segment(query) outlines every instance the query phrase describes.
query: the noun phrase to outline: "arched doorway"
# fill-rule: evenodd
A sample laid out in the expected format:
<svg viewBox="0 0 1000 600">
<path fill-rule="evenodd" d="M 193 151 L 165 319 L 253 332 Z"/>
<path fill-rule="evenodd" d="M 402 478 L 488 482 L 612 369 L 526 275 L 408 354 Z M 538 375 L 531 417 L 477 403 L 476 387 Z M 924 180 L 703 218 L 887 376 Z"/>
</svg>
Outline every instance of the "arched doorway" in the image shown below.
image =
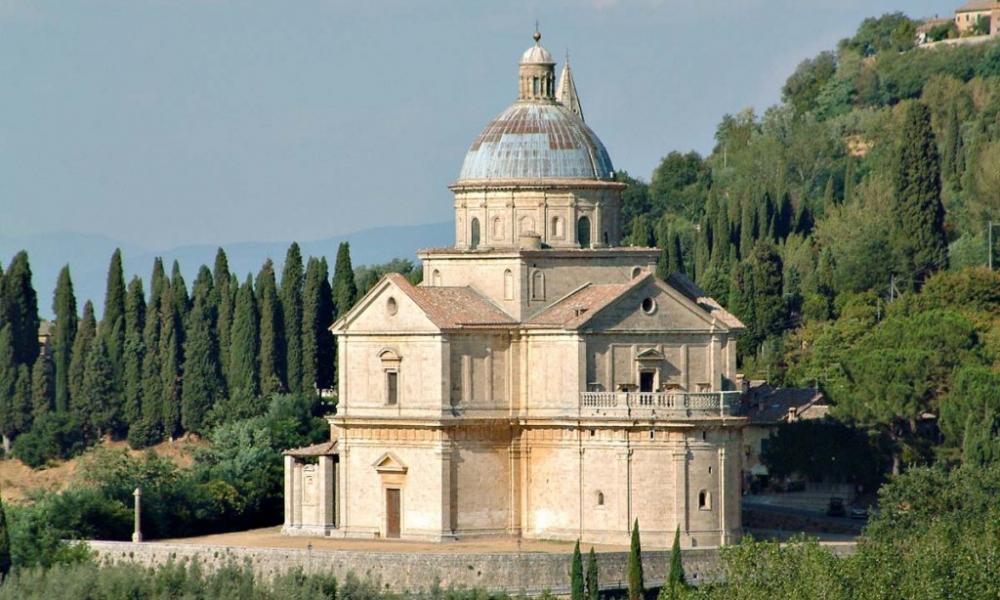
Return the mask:
<svg viewBox="0 0 1000 600">
<path fill-rule="evenodd" d="M 583 216 L 578 219 L 577 233 L 578 241 L 581 248 L 587 248 L 591 247 L 591 225 L 589 217 Z"/>
<path fill-rule="evenodd" d="M 478 218 L 473 218 L 471 224 L 471 235 L 470 248 L 475 249 L 479 246 L 481 237 L 480 232 L 480 226 Z"/>
</svg>

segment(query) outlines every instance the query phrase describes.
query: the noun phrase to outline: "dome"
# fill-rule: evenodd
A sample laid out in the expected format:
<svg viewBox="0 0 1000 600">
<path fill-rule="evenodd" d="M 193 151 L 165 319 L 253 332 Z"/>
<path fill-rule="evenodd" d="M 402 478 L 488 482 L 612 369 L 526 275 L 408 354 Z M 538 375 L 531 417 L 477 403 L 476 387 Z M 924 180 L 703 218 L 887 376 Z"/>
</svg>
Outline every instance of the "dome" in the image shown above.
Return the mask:
<svg viewBox="0 0 1000 600">
<path fill-rule="evenodd" d="M 551 55 L 544 47 L 537 43 L 529 48 L 522 54 L 520 64 L 555 64 Z"/>
<path fill-rule="evenodd" d="M 519 102 L 512 105 L 489 123 L 469 149 L 460 172 L 459 181 L 494 179 L 499 180 L 522 179 L 589 179 L 608 180 L 613 178 L 613 166 L 604 145 L 582 119 L 560 104 L 553 102 Z"/>
</svg>

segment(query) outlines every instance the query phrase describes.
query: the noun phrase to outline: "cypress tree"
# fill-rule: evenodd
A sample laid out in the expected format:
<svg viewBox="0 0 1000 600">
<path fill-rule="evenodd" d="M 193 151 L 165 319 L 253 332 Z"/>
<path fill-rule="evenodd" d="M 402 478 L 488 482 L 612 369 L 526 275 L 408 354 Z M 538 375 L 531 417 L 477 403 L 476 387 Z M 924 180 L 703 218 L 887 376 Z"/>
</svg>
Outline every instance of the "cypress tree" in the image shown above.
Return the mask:
<svg viewBox="0 0 1000 600">
<path fill-rule="evenodd" d="M 180 316 L 177 311 L 177 295 L 173 289 L 173 282 L 165 290 L 165 295 L 161 303 L 162 310 L 159 352 L 161 396 L 159 404 L 161 425 L 165 435 L 171 440 L 180 433 L 180 417 L 182 360 L 182 346 L 183 330 Z"/>
<path fill-rule="evenodd" d="M 677 597 L 679 591 L 686 586 L 686 580 L 684 572 L 680 544 L 679 525 L 676 530 L 672 547 L 670 569 L 666 586 L 670 591 L 672 599 Z"/>
<path fill-rule="evenodd" d="M 239 287 L 232 285 L 233 277 L 229 270 L 228 258 L 221 246 L 217 251 L 213 271 L 214 286 L 217 299 L 217 337 L 219 345 L 219 362 L 222 366 L 223 377 L 228 386 L 228 371 L 232 322 L 233 318 L 235 297 Z"/>
<path fill-rule="evenodd" d="M 747 330 L 738 338 L 737 345 L 742 356 L 752 354 L 761 341 L 756 335 L 756 331 L 753 326 L 755 313 L 755 299 L 752 287 L 751 266 L 746 262 L 735 262 L 732 264 L 727 307 L 728 311 L 735 315 L 747 326 Z"/>
<path fill-rule="evenodd" d="M 259 369 L 259 319 L 251 276 L 249 275 L 237 293 L 232 332 L 232 344 L 229 369 L 230 377 L 230 401 L 232 414 L 253 414 L 254 404 L 260 397 Z"/>
<path fill-rule="evenodd" d="M 586 572 L 586 596 L 587 600 L 599 600 L 600 595 L 598 566 L 595 552 L 592 546 L 588 554 Z"/>
<path fill-rule="evenodd" d="M 273 263 L 267 258 L 257 277 L 256 284 L 257 301 L 260 318 L 260 363 L 259 372 L 261 391 L 265 396 L 282 391 L 282 386 L 279 374 L 279 356 L 283 351 L 280 334 L 283 321 L 281 315 L 274 274 Z"/>
<path fill-rule="evenodd" d="M 17 432 L 16 426 L 15 405 L 14 399 L 17 381 L 18 369 L 14 359 L 14 352 L 12 328 L 10 324 L 0 324 L 0 434 L 2 434 L 5 453 L 10 453 L 10 441 Z"/>
<path fill-rule="evenodd" d="M 328 389 L 333 386 L 335 371 L 335 353 L 336 343 L 330 328 L 334 319 L 334 303 L 328 265 L 326 259 L 321 258 L 319 268 L 319 295 L 316 326 L 317 350 L 316 386 L 320 389 Z"/>
<path fill-rule="evenodd" d="M 348 242 L 342 242 L 339 246 L 335 266 L 332 286 L 334 303 L 335 317 L 340 317 L 349 311 L 357 299 L 357 289 L 350 254 L 350 247 Z"/>
<path fill-rule="evenodd" d="M 52 354 L 54 373 L 54 408 L 56 412 L 65 413 L 70 405 L 70 393 L 69 376 L 72 359 L 72 348 L 78 325 L 77 307 L 69 267 L 67 264 L 60 270 L 53 300 L 53 310 L 55 321 L 52 336 Z"/>
<path fill-rule="evenodd" d="M 814 223 L 813 216 L 804 199 L 800 201 L 796 211 L 792 228 L 792 232 L 804 235 L 808 234 L 813 229 Z"/>
<path fill-rule="evenodd" d="M 642 600 L 645 592 L 640 537 L 638 519 L 636 519 L 632 528 L 630 550 L 628 558 L 627 569 L 628 595 L 629 600 Z"/>
<path fill-rule="evenodd" d="M 283 378 L 289 391 L 296 392 L 303 392 L 303 349 L 302 345 L 303 323 L 303 266 L 301 254 L 298 244 L 293 242 L 287 251 L 282 274 L 280 297 L 284 331 L 285 351 L 281 365 Z M 311 391 L 312 387 L 306 389 Z"/>
<path fill-rule="evenodd" d="M 775 206 L 770 193 L 765 191 L 758 208 L 758 216 L 757 220 L 758 226 L 758 238 L 775 239 L 776 219 Z"/>
<path fill-rule="evenodd" d="M 570 573 L 571 600 L 585 600 L 585 586 L 582 557 L 580 550 L 579 540 L 576 541 L 573 552 Z"/>
<path fill-rule="evenodd" d="M 781 194 L 778 204 L 775 210 L 775 237 L 779 240 L 783 240 L 787 238 L 790 233 L 793 212 L 790 194 L 787 191 Z"/>
<path fill-rule="evenodd" d="M 157 257 L 154 262 L 151 278 L 149 299 L 143 331 L 143 344 L 145 351 L 142 364 L 142 415 L 140 427 L 130 427 L 129 442 L 135 447 L 142 447 L 158 442 L 162 437 L 163 393 L 163 367 L 160 359 L 161 343 L 161 335 L 164 319 L 164 304 L 169 294 L 168 286 L 161 258 Z"/>
<path fill-rule="evenodd" d="M 675 273 L 684 274 L 685 273 L 683 252 L 679 235 L 675 229 L 672 229 L 669 236 L 667 245 L 670 250 L 668 267 L 670 272 Z"/>
<path fill-rule="evenodd" d="M 656 276 L 662 280 L 666 279 L 670 272 L 670 267 L 671 259 L 668 245 L 664 244 L 664 246 L 660 249 L 660 253 L 657 261 L 656 272 Z"/>
<path fill-rule="evenodd" d="M 752 280 L 751 284 L 754 307 L 754 315 L 750 325 L 759 344 L 769 337 L 779 334 L 783 331 L 786 320 L 783 293 L 783 267 L 781 257 L 771 242 L 764 240 L 755 245 L 749 261 Z"/>
<path fill-rule="evenodd" d="M 948 108 L 946 116 L 946 124 L 943 130 L 941 161 L 942 176 L 946 179 L 957 183 L 959 179 L 958 158 L 961 152 L 961 123 L 956 105 L 953 101 Z"/>
<path fill-rule="evenodd" d="M 215 406 L 225 395 L 219 360 L 218 340 L 215 336 L 217 319 L 212 297 L 214 288 L 212 276 L 207 267 L 202 266 L 195 283 L 193 305 L 188 317 L 184 346 L 184 359 L 181 406 L 181 424 L 185 430 L 198 433 L 205 433 L 208 426 L 209 414 Z"/>
<path fill-rule="evenodd" d="M 53 410 L 55 400 L 54 379 L 54 366 L 51 358 L 42 352 L 37 359 L 32 369 L 31 380 L 32 415 L 34 421 Z"/>
<path fill-rule="evenodd" d="M 302 338 L 301 349 L 302 379 L 300 388 L 304 392 L 311 392 L 317 388 L 319 362 L 318 347 L 322 324 L 320 314 L 322 301 L 320 297 L 322 282 L 324 278 L 320 260 L 312 256 L 308 261 L 303 288 L 302 301 Z"/>
<path fill-rule="evenodd" d="M 849 157 L 848 156 L 844 179 L 843 203 L 846 204 L 850 203 L 853 199 L 855 183 L 855 169 L 856 171 L 854 160 Z"/>
<path fill-rule="evenodd" d="M 97 326 L 94 314 L 93 304 L 89 300 L 84 303 L 82 316 L 78 326 L 72 349 L 69 374 L 70 403 L 69 408 L 75 412 L 75 399 L 80 393 L 82 385 L 87 357 L 96 337 Z"/>
<path fill-rule="evenodd" d="M 146 314 L 146 306 L 142 281 L 135 276 L 129 283 L 126 296 L 125 327 L 125 349 L 123 374 L 124 388 L 123 420 L 126 425 L 138 424 L 142 416 L 143 394 L 142 386 L 143 380 L 143 363 L 146 350 L 144 337 Z"/>
<path fill-rule="evenodd" d="M 2 498 L 0 498 L 0 580 L 5 580 L 10 571 L 12 564 L 10 539 L 8 529 L 5 507 Z"/>
<path fill-rule="evenodd" d="M 178 330 L 179 334 L 178 342 L 183 348 L 185 326 L 191 307 L 191 302 L 185 282 L 178 263 L 175 259 L 172 265 L 170 283 L 169 289 L 172 296 L 172 301 L 179 326 Z M 183 354 L 181 353 L 181 363 L 183 363 Z"/>
<path fill-rule="evenodd" d="M 97 439 L 116 427 L 115 416 L 115 407 L 113 403 L 114 387 L 114 374 L 105 338 L 98 336 L 88 354 L 79 400 L 76 404 L 77 413 L 80 423 L 84 424 L 85 432 Z"/>
<path fill-rule="evenodd" d="M 31 370 L 27 365 L 21 364 L 17 366 L 17 374 L 13 398 L 13 407 L 14 427 L 16 434 L 26 433 L 30 428 L 32 421 L 32 413 L 33 405 L 32 401 Z"/>
<path fill-rule="evenodd" d="M 947 267 L 947 241 L 944 229 L 944 209 L 941 199 L 940 167 L 935 137 L 932 129 L 930 111 L 922 102 L 912 102 L 904 108 L 902 127 L 894 171 L 894 214 L 896 218 L 890 240 L 895 258 L 897 273 L 909 289 L 919 289 L 926 278 L 934 272 Z"/>
<path fill-rule="evenodd" d="M 124 350 L 125 327 L 124 322 L 126 288 L 123 274 L 121 250 L 116 248 L 111 258 L 107 276 L 104 310 L 99 326 L 99 335 L 104 338 L 109 356 L 116 373 L 116 378 L 120 377 L 122 369 L 122 358 Z"/>
<path fill-rule="evenodd" d="M 740 235 L 739 256 L 744 259 L 748 257 L 757 238 L 757 214 L 753 209 L 751 201 L 745 198 L 741 205 Z"/>
<path fill-rule="evenodd" d="M 27 253 L 23 250 L 14 256 L 3 278 L 2 302 L 3 306 L 0 322 L 10 324 L 14 354 L 14 362 L 20 365 L 32 365 L 39 352 L 38 333 L 40 321 L 38 315 L 37 295 L 32 285 L 32 274 Z"/>
<path fill-rule="evenodd" d="M 728 256 L 730 248 L 732 244 L 732 235 L 728 216 L 728 212 L 723 206 L 717 210 L 716 219 L 712 229 L 712 241 L 711 260 L 717 263 L 725 260 Z"/>
<path fill-rule="evenodd" d="M 836 203 L 834 179 L 831 175 L 827 180 L 823 198 L 823 206 L 824 210 L 828 210 Z"/>
</svg>

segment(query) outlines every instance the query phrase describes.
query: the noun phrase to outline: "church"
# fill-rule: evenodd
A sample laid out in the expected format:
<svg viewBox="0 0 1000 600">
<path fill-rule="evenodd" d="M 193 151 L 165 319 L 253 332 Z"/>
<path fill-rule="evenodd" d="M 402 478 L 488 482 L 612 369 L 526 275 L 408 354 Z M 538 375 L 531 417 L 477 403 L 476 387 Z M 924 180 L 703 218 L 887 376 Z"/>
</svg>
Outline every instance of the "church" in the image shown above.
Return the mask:
<svg viewBox="0 0 1000 600">
<path fill-rule="evenodd" d="M 332 326 L 338 346 L 338 401 L 329 442 L 285 453 L 285 534 L 434 541 L 490 536 L 627 544 L 636 518 L 648 543 L 667 546 L 678 527 L 684 547 L 718 546 L 739 539 L 742 433 L 735 342 L 744 325 L 682 275 L 656 278 L 657 249 L 623 247 L 619 212 L 624 185 L 615 181 L 611 158 L 586 121 L 568 62 L 556 78 L 555 62 L 538 35 L 519 60 L 516 101 L 486 126 L 468 151 L 454 184 L 455 246 L 422 250 L 423 282 L 415 286 L 399 275 L 388 275 Z"/>
</svg>

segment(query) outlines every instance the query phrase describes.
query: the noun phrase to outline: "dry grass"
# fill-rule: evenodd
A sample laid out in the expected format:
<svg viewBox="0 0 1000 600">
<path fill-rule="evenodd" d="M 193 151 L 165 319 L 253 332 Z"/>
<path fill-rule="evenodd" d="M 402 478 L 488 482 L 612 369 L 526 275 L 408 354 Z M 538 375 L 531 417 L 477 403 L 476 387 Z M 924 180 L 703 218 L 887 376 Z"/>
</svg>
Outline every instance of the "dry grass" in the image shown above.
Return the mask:
<svg viewBox="0 0 1000 600">
<path fill-rule="evenodd" d="M 39 469 L 32 469 L 16 459 L 0 460 L 0 489 L 4 501 L 17 502 L 23 501 L 33 492 L 38 490 L 51 491 L 65 490 L 75 478 L 78 465 L 81 459 L 94 452 L 92 447 L 80 457 Z M 131 450 L 125 441 L 103 441 L 100 447 L 114 449 L 127 449 L 132 455 L 138 455 L 151 450 L 161 456 L 170 458 L 181 467 L 189 467 L 193 462 L 192 450 L 206 443 L 196 439 L 182 438 L 172 443 L 164 442 L 146 450 Z"/>
</svg>

